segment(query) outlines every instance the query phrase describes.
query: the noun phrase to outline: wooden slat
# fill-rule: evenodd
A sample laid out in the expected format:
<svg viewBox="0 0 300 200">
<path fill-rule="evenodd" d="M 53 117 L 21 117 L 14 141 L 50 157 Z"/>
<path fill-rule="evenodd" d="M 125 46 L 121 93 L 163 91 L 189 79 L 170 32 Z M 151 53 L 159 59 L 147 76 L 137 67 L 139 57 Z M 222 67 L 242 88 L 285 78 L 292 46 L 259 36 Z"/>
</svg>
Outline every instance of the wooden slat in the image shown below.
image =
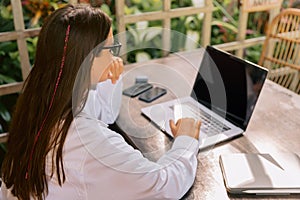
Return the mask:
<svg viewBox="0 0 300 200">
<path fill-rule="evenodd" d="M 115 2 L 116 6 L 115 4 L 116 8 L 116 16 L 117 24 L 118 38 L 122 45 L 121 51 L 120 54 L 122 58 L 125 62 L 127 61 L 127 57 L 125 53 L 127 53 L 126 32 L 125 34 L 126 28 L 126 26 L 124 18 L 125 13 L 124 12 L 125 4 L 125 0 L 120 0 Z"/>
<path fill-rule="evenodd" d="M 179 8 L 170 10 L 165 12 L 163 11 L 157 11 L 144 13 L 132 15 L 128 15 L 124 16 L 124 20 L 125 24 L 136 23 L 134 22 L 144 21 L 148 21 L 161 20 L 165 18 L 174 18 L 184 16 L 192 15 L 201 13 L 205 13 L 212 12 L 212 9 L 214 8 L 206 7 L 186 7 L 184 8 Z"/>
<path fill-rule="evenodd" d="M 238 28 L 239 30 L 237 36 L 237 41 L 244 41 L 246 36 L 247 23 L 248 19 L 248 13 L 246 12 L 240 12 L 239 15 L 239 23 Z M 243 48 L 239 48 L 236 52 L 236 54 L 238 57 L 242 57 L 243 55 Z M 242 7 L 241 9 L 243 9 Z"/>
<path fill-rule="evenodd" d="M 169 54 L 171 46 L 171 31 L 170 33 L 171 27 L 171 20 L 170 18 L 167 18 L 163 19 L 163 28 L 162 39 L 164 52 L 163 50 L 163 56 L 167 56 Z M 169 12 L 171 9 L 171 0 L 164 0 L 163 3 L 163 11 L 165 12 Z"/>
<path fill-rule="evenodd" d="M 36 28 L 32 29 L 28 29 L 23 31 L 19 31 L 5 32 L 0 33 L 0 42 L 2 42 L 14 40 L 21 39 L 25 38 L 38 36 L 39 33 L 41 28 Z"/>
<path fill-rule="evenodd" d="M 270 1 L 258 1 L 248 0 L 244 0 L 242 1 L 243 5 L 243 11 L 246 12 L 255 12 L 269 10 L 273 9 L 280 8 L 282 3 L 282 0 Z"/>
<path fill-rule="evenodd" d="M 262 36 L 262 37 L 253 38 L 242 41 L 238 41 L 230 42 L 222 44 L 214 45 L 214 47 L 216 47 L 226 51 L 231 51 L 239 49 L 246 48 L 257 45 L 262 44 L 264 43 L 265 37 L 266 36 Z"/>
<path fill-rule="evenodd" d="M 280 64 L 282 66 L 288 66 L 298 70 L 300 70 L 300 66 L 295 64 L 291 63 L 285 61 L 270 57 L 266 57 L 263 59 L 271 61 L 274 63 Z"/>
<path fill-rule="evenodd" d="M 204 48 L 205 47 L 210 44 L 211 34 L 211 29 L 212 15 L 213 5 L 212 0 L 207 0 L 205 4 L 205 8 L 208 10 L 210 10 L 210 12 L 204 12 L 203 25 L 202 24 L 201 44 Z"/>
<path fill-rule="evenodd" d="M 273 81 L 283 86 L 284 87 L 291 89 L 293 91 L 294 91 L 296 87 L 295 85 L 299 80 L 298 75 L 298 71 L 289 67 L 282 67 L 274 70 L 270 70 L 268 74 L 268 78 Z"/>
<path fill-rule="evenodd" d="M 296 84 L 295 91 L 297 94 L 300 94 L 300 74 L 298 74 L 298 83 Z"/>
<path fill-rule="evenodd" d="M 15 93 L 20 92 L 23 86 L 23 82 L 14 82 L 16 83 L 12 83 L 1 85 L 0 86 L 0 96 L 4 95 L 11 94 Z"/>
<path fill-rule="evenodd" d="M 273 38 L 271 39 L 279 39 L 283 41 L 287 41 L 291 42 L 298 43 L 300 44 L 300 38 L 293 38 L 288 36 L 291 36 L 293 35 L 286 33 L 285 34 L 281 34 L 275 35 L 272 34 L 269 36 Z M 287 36 L 283 36 L 286 35 L 287 35 Z M 290 37 L 288 38 L 286 37 Z"/>
<path fill-rule="evenodd" d="M 8 133 L 0 133 L 0 143 L 6 143 L 8 139 Z"/>
</svg>

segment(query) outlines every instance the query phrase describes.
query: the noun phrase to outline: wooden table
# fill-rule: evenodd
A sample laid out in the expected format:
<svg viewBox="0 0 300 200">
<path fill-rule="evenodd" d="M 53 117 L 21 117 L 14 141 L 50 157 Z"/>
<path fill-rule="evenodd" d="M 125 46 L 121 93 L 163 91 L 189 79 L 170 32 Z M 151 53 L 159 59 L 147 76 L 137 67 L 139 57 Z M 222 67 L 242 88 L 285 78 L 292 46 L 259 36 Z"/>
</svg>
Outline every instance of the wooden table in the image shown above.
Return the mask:
<svg viewBox="0 0 300 200">
<path fill-rule="evenodd" d="M 296 152 L 300 156 L 300 96 L 268 80 L 267 80 L 264 86 L 249 125 L 243 136 L 231 140 L 200 151 L 198 155 L 198 166 L 196 178 L 193 186 L 183 199 L 254 199 L 300 199 L 300 195 L 278 196 L 233 195 L 228 194 L 224 186 L 222 175 L 219 164 L 219 155 L 229 153 L 247 152 L 256 153 L 265 153 Z M 137 64 L 126 65 L 123 78 L 124 88 L 134 85 L 136 75 L 144 75 L 148 76 L 150 82 L 155 85 L 162 86 L 168 89 L 168 94 L 160 98 L 149 104 L 138 100 L 137 98 L 131 98 L 123 96 L 121 109 L 117 124 L 148 159 L 155 161 L 166 151 L 172 146 L 172 139 L 162 132 L 147 119 L 141 115 L 140 108 L 179 97 L 189 95 L 202 58 L 202 51 L 197 51 L 175 54 L 165 58 Z"/>
</svg>

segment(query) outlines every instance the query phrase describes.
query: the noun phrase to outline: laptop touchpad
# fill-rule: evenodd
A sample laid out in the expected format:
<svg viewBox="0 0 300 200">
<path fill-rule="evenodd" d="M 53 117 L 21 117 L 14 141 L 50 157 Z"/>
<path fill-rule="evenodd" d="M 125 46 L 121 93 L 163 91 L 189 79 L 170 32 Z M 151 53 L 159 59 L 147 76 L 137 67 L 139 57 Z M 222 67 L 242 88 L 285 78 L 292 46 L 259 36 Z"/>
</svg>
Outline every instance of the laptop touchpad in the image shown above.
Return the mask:
<svg viewBox="0 0 300 200">
<path fill-rule="evenodd" d="M 169 120 L 173 119 L 174 121 L 174 114 L 172 110 L 168 107 L 163 106 L 159 104 L 152 106 L 150 112 L 150 119 L 152 119 L 154 123 L 158 125 L 162 130 L 167 132 L 167 133 L 171 134 L 171 132 L 169 126 Z"/>
</svg>

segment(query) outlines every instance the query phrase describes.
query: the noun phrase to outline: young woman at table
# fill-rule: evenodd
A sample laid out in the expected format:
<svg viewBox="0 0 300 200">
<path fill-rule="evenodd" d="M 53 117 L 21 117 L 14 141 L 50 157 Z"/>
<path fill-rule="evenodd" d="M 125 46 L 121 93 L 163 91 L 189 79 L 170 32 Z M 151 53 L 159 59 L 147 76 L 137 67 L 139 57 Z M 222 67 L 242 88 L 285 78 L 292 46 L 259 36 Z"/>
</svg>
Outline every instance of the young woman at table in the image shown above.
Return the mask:
<svg viewBox="0 0 300 200">
<path fill-rule="evenodd" d="M 56 199 L 177 199 L 184 195 L 191 186 L 194 180 L 196 172 L 199 132 L 201 123 L 190 119 L 181 119 L 176 124 L 170 122 L 175 138 L 172 148 L 156 162 L 150 161 L 143 157 L 141 153 L 127 144 L 120 135 L 108 129 L 106 123 L 112 122 L 116 117 L 121 97 L 121 91 L 118 79 L 123 70 L 122 60 L 116 57 L 121 44 L 113 44 L 111 21 L 108 16 L 99 10 L 88 6 L 75 6 L 69 5 L 53 12 L 44 24 L 40 33 L 34 67 L 26 81 L 22 92 L 19 97 L 9 133 L 8 151 L 2 166 L 2 191 L 3 199 Z"/>
</svg>

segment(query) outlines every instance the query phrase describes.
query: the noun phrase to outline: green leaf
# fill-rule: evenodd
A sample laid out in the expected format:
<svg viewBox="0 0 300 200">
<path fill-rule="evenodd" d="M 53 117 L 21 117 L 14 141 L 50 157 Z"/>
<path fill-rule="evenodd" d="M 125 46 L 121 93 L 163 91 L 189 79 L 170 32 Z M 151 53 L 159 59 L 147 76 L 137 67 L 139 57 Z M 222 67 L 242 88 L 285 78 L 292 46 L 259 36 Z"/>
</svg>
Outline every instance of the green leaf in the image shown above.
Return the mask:
<svg viewBox="0 0 300 200">
<path fill-rule="evenodd" d="M 151 6 L 149 2 L 147 1 L 142 1 L 141 4 L 142 2 L 142 6 L 145 11 L 151 11 Z"/>
<path fill-rule="evenodd" d="M 12 78 L 3 74 L 0 74 L 0 82 L 5 83 L 12 83 L 17 81 Z"/>
<path fill-rule="evenodd" d="M 235 33 L 239 32 L 238 31 L 238 29 L 233 25 L 226 22 L 221 21 L 217 20 L 213 20 L 212 22 L 212 26 L 213 25 L 221 26 L 230 30 L 234 32 Z"/>
<path fill-rule="evenodd" d="M 126 16 L 127 15 L 134 14 L 136 10 L 137 10 L 139 9 L 135 6 L 131 7 L 125 6 L 124 12 Z"/>
<path fill-rule="evenodd" d="M 145 52 L 138 52 L 136 55 L 136 62 L 142 62 L 146 61 L 151 60 L 151 56 L 147 53 Z"/>
<path fill-rule="evenodd" d="M 18 60 L 19 58 L 19 52 L 17 51 L 15 52 L 9 52 L 9 54 L 10 58 L 14 60 Z"/>
<path fill-rule="evenodd" d="M 0 144 L 0 148 L 5 152 L 7 152 L 7 148 L 6 148 L 5 144 L 1 143 Z M 3 130 L 1 130 L 1 124 L 0 126 L 0 131 L 3 132 Z"/>
<path fill-rule="evenodd" d="M 138 21 L 140 22 L 136 22 L 136 25 L 137 29 L 146 29 L 148 27 L 149 23 L 148 21 Z"/>
<path fill-rule="evenodd" d="M 141 0 L 132 0 L 132 3 L 135 4 L 139 4 L 143 1 Z"/>
<path fill-rule="evenodd" d="M 111 16 L 111 11 L 108 5 L 106 4 L 102 4 L 100 9 L 108 15 Z"/>
<path fill-rule="evenodd" d="M 193 16 L 188 16 L 185 21 L 185 27 L 188 29 L 195 30 L 197 25 L 196 26 L 197 21 L 196 23 L 196 18 Z"/>
<path fill-rule="evenodd" d="M 147 31 L 146 36 L 145 34 L 144 41 L 145 41 L 147 42 L 152 40 L 156 37 L 160 35 L 161 35 L 162 31 L 162 29 L 158 27 L 154 27 L 146 29 Z"/>
<path fill-rule="evenodd" d="M 59 8 L 58 4 L 54 2 L 50 2 L 50 4 L 55 10 Z"/>
<path fill-rule="evenodd" d="M 234 19 L 226 10 L 217 0 L 214 0 L 213 2 L 216 6 L 229 20 L 229 22 L 230 20 L 232 24 L 237 27 L 238 26 L 238 22 L 235 20 Z"/>
<path fill-rule="evenodd" d="M 8 8 L 4 6 L 0 6 L 0 16 L 1 14 L 2 18 L 7 19 L 13 19 L 13 16 L 11 10 L 10 12 Z"/>
<path fill-rule="evenodd" d="M 140 41 L 139 40 L 139 36 L 137 30 L 132 28 L 131 26 L 127 26 L 129 33 L 131 33 L 132 36 L 134 40 L 134 45 L 138 45 Z"/>
<path fill-rule="evenodd" d="M 5 106 L 0 102 L 0 116 L 7 122 L 9 122 L 11 120 L 11 116 L 9 112 Z"/>
<path fill-rule="evenodd" d="M 4 50 L 2 51 L 7 52 L 17 51 L 18 49 L 17 50 L 17 45 L 16 41 L 12 42 L 10 41 L 8 42 L 1 42 L 0 45 L 0 50 Z"/>
</svg>

